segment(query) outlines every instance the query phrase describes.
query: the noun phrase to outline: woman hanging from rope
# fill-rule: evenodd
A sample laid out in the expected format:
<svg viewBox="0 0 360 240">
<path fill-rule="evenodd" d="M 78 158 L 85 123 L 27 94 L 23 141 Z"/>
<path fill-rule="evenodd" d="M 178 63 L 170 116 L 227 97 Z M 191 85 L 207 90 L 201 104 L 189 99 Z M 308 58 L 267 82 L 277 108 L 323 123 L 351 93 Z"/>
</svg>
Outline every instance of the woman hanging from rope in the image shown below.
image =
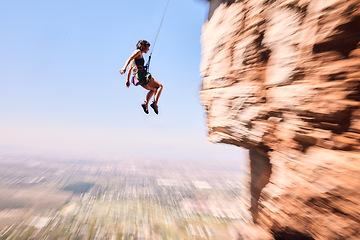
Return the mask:
<svg viewBox="0 0 360 240">
<path fill-rule="evenodd" d="M 152 96 L 155 95 L 154 98 L 153 103 L 150 104 L 156 114 L 158 114 L 158 105 L 157 105 L 163 86 L 151 76 L 151 74 L 147 72 L 146 68 L 144 65 L 145 61 L 142 55 L 143 53 L 147 53 L 149 51 L 150 43 L 145 40 L 140 40 L 136 46 L 137 48 L 130 57 L 129 57 L 124 66 L 120 71 L 121 74 L 125 73 L 128 65 L 134 60 L 136 65 L 132 81 L 135 86 L 140 85 L 149 91 L 146 96 L 146 100 L 141 105 L 145 113 L 147 114 L 149 113 L 148 108 L 148 104 Z M 130 73 L 133 67 L 131 65 L 126 83 L 126 86 L 129 87 L 130 85 L 129 79 Z"/>
</svg>

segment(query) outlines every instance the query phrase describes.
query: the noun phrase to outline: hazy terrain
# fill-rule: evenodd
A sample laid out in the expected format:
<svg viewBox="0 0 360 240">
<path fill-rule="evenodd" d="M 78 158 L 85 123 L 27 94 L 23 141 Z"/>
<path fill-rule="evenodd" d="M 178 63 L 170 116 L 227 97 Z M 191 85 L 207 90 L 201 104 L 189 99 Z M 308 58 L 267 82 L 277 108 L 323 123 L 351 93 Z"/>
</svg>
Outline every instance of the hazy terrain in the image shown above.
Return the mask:
<svg viewBox="0 0 360 240">
<path fill-rule="evenodd" d="M 229 239 L 232 235 L 232 223 L 247 216 L 246 210 L 240 200 L 246 175 L 240 167 L 220 159 L 218 163 L 197 161 L 169 162 L 165 160 L 152 161 L 146 160 L 135 160 L 129 161 L 117 159 L 87 159 L 55 157 L 31 157 L 9 154 L 0 156 L 0 239 L 195 239 Z"/>
</svg>

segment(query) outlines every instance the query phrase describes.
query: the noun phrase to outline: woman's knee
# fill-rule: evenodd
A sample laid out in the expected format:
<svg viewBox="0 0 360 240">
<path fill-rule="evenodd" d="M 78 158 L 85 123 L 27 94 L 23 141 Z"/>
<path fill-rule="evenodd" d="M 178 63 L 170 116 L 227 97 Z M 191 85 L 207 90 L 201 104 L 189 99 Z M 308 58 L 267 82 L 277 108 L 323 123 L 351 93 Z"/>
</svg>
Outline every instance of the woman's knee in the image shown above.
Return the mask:
<svg viewBox="0 0 360 240">
<path fill-rule="evenodd" d="M 162 84 L 156 83 L 154 83 L 153 87 L 155 90 L 162 89 L 163 88 Z"/>
</svg>

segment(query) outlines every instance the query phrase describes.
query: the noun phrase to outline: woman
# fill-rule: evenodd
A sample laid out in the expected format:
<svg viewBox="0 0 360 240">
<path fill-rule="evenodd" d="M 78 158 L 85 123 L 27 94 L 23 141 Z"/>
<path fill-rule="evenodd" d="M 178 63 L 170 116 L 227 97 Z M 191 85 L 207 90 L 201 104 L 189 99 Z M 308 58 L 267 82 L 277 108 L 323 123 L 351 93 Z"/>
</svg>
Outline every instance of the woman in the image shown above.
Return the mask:
<svg viewBox="0 0 360 240">
<path fill-rule="evenodd" d="M 145 40 L 140 40 L 137 44 L 137 48 L 130 57 L 129 57 L 124 66 L 120 71 L 121 74 L 125 73 L 128 65 L 131 61 L 135 61 L 137 71 L 136 72 L 133 79 L 138 81 L 141 86 L 149 91 L 146 96 L 146 100 L 141 105 L 145 113 L 147 114 L 149 113 L 148 108 L 148 104 L 152 96 L 155 94 L 153 103 L 149 105 L 151 106 L 156 114 L 158 114 L 158 105 L 157 105 L 163 86 L 151 76 L 151 74 L 147 72 L 144 66 L 145 61 L 142 55 L 143 53 L 147 53 L 149 51 L 150 43 Z M 126 86 L 128 87 L 130 86 L 129 77 L 126 82 Z M 133 84 L 138 85 L 133 82 Z"/>
</svg>

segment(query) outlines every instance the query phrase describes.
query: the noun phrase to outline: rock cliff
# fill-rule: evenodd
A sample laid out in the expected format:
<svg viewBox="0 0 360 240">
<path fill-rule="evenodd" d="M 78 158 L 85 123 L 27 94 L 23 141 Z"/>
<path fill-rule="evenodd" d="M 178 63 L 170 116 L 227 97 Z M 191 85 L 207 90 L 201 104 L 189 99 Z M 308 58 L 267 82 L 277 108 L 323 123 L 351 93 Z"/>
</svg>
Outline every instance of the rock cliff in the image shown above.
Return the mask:
<svg viewBox="0 0 360 240">
<path fill-rule="evenodd" d="M 360 2 L 356 0 L 242 0 L 235 1 L 211 0 L 209 18 L 203 27 L 201 72 L 203 79 L 201 98 L 206 110 L 209 141 L 231 144 L 249 149 L 249 209 L 252 215 L 251 221 L 238 224 L 239 239 L 360 239 L 360 48 Z"/>
</svg>

